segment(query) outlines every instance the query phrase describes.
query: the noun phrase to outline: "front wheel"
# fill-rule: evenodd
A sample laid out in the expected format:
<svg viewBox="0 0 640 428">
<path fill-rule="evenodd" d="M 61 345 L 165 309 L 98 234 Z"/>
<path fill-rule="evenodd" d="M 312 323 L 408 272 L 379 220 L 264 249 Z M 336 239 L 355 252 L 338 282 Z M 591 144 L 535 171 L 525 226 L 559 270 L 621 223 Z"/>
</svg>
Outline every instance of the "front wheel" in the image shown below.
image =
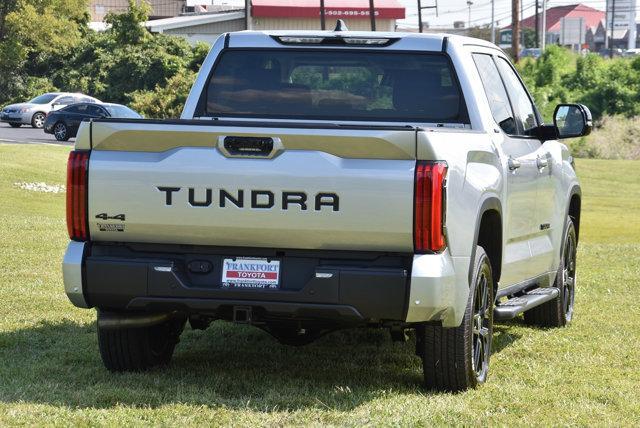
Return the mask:
<svg viewBox="0 0 640 428">
<path fill-rule="evenodd" d="M 490 262 L 483 248 L 478 246 L 476 250 L 473 275 L 463 321 L 459 327 L 451 328 L 429 325 L 421 325 L 416 330 L 416 351 L 422 357 L 425 387 L 441 391 L 460 391 L 475 387 L 484 382 L 488 374 L 493 328 L 494 284 Z"/>
<path fill-rule="evenodd" d="M 46 118 L 46 115 L 42 112 L 36 112 L 32 117 L 32 119 L 31 124 L 33 128 L 41 129 L 44 127 L 44 123 Z"/>
<path fill-rule="evenodd" d="M 131 371 L 143 371 L 157 366 L 168 365 L 185 323 L 184 319 L 176 318 L 159 324 L 146 327 L 134 327 L 102 328 L 98 325 L 98 341 L 101 357 L 106 368 L 112 372 Z M 98 319 L 102 316 L 99 310 Z"/>
<path fill-rule="evenodd" d="M 558 296 L 554 299 L 539 306 L 532 308 L 524 313 L 524 319 L 527 324 L 543 327 L 561 327 L 566 325 L 572 320 L 574 307 L 576 278 L 577 237 L 574 224 L 571 218 L 568 216 L 563 242 L 560 264 L 554 285 L 559 291 Z"/>
<path fill-rule="evenodd" d="M 69 139 L 68 130 L 66 125 L 62 122 L 59 122 L 55 124 L 54 129 L 53 129 L 56 140 L 61 141 L 68 141 Z"/>
</svg>

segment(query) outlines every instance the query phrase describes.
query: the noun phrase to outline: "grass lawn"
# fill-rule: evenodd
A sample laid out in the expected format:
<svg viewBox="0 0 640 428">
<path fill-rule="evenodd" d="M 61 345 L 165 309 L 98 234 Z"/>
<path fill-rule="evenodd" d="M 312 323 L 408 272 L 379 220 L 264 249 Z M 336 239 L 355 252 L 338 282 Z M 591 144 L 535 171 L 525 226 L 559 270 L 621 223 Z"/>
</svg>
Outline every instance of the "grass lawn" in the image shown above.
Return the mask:
<svg viewBox="0 0 640 428">
<path fill-rule="evenodd" d="M 141 374 L 110 375 L 103 367 L 98 354 L 94 311 L 75 309 L 64 295 L 60 265 L 67 241 L 64 212 L 64 193 L 43 193 L 20 189 L 14 182 L 65 183 L 65 167 L 68 148 L 42 145 L 0 145 L 0 425 L 174 425 L 197 424 L 220 425 L 429 425 L 433 424 L 576 425 L 639 425 L 640 417 L 640 162 L 582 160 L 576 165 L 583 184 L 583 209 L 575 316 L 572 326 L 554 331 L 527 327 L 519 320 L 497 326 L 488 384 L 458 395 L 426 393 L 420 388 L 421 370 L 411 344 L 391 344 L 386 331 L 347 331 L 334 333 L 305 348 L 285 348 L 260 330 L 217 322 L 205 332 L 186 329 L 169 368 Z"/>
</svg>

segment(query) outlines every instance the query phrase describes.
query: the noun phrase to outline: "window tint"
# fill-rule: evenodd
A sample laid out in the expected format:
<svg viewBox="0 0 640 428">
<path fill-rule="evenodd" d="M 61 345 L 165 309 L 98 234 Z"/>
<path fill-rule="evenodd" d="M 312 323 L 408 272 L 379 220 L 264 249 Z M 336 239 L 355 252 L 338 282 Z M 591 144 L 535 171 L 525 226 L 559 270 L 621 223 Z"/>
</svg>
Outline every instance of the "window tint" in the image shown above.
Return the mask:
<svg viewBox="0 0 640 428">
<path fill-rule="evenodd" d="M 66 107 L 60 110 L 66 113 L 79 113 L 79 105 L 71 105 L 73 106 Z"/>
<path fill-rule="evenodd" d="M 95 100 L 93 98 L 85 97 L 80 97 L 79 99 L 78 97 L 78 102 L 89 103 L 95 103 Z"/>
<path fill-rule="evenodd" d="M 528 135 L 528 131 L 538 126 L 535 111 L 532 103 L 524 87 L 513 69 L 507 61 L 503 58 L 499 57 L 497 60 L 498 66 L 509 94 L 514 109 L 515 117 L 525 135 Z"/>
<path fill-rule="evenodd" d="M 218 116 L 271 117 L 312 119 L 402 121 L 431 122 L 460 122 L 464 116 L 461 112 L 461 96 L 448 60 L 443 55 L 388 53 L 285 50 L 229 50 L 221 56 L 208 85 L 204 115 Z"/>
<path fill-rule="evenodd" d="M 101 116 L 106 114 L 104 110 L 101 108 L 95 105 L 86 105 L 88 113 L 95 116 Z"/>
<path fill-rule="evenodd" d="M 517 134 L 516 124 L 507 93 L 501 79 L 496 66 L 491 56 L 484 54 L 474 54 L 473 57 L 477 68 L 486 94 L 493 117 L 505 133 L 512 135 Z"/>
</svg>

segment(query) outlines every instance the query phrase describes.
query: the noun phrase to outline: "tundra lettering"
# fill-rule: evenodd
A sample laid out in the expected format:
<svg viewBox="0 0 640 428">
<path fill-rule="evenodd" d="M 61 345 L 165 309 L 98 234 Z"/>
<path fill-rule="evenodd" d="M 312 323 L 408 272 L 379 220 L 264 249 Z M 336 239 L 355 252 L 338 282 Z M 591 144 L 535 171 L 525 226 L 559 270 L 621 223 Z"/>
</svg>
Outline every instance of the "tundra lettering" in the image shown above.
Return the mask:
<svg viewBox="0 0 640 428">
<path fill-rule="evenodd" d="M 168 363 L 186 322 L 194 329 L 206 329 L 212 322 L 225 321 L 255 325 L 286 345 L 305 345 L 334 330 L 359 327 L 388 328 L 392 340 L 403 342 L 412 337 L 426 388 L 457 392 L 487 381 L 494 323 L 522 316 L 528 325 L 559 328 L 571 322 L 576 288 L 576 251 L 580 229 L 581 190 L 568 148 L 559 139 L 587 135 L 592 127 L 589 108 L 578 104 L 559 104 L 552 124 L 545 124 L 524 84 L 502 50 L 488 42 L 455 35 L 389 32 L 351 33 L 341 25 L 333 32 L 274 32 L 244 31 L 222 35 L 213 45 L 190 92 L 180 120 L 98 119 L 82 123 L 68 164 L 67 219 L 70 241 L 63 263 L 65 292 L 76 307 L 97 308 L 98 347 L 105 366 L 112 371 L 143 370 Z"/>
<path fill-rule="evenodd" d="M 212 205 L 213 201 L 213 191 L 211 188 L 199 189 L 188 187 L 188 203 L 193 207 L 208 207 Z M 258 209 L 270 209 L 274 207 L 275 203 L 275 196 L 274 192 L 267 190 L 250 190 L 251 208 Z M 290 205 L 298 205 L 301 211 L 307 211 L 307 194 L 304 192 L 299 192 L 283 191 L 281 197 L 283 210 L 288 210 Z M 334 211 L 339 211 L 339 197 L 336 193 L 326 192 L 320 192 L 315 195 L 315 211 L 321 211 L 323 207 L 329 207 Z M 224 208 L 228 201 L 239 208 L 244 208 L 244 189 L 237 190 L 236 196 L 224 189 L 219 189 L 219 207 Z M 173 194 L 180 191 L 181 187 L 171 187 L 157 186 L 158 191 L 165 192 L 165 205 L 169 206 L 173 205 Z M 200 200 L 197 200 L 196 194 L 201 195 L 204 193 L 204 199 L 200 196 Z"/>
</svg>

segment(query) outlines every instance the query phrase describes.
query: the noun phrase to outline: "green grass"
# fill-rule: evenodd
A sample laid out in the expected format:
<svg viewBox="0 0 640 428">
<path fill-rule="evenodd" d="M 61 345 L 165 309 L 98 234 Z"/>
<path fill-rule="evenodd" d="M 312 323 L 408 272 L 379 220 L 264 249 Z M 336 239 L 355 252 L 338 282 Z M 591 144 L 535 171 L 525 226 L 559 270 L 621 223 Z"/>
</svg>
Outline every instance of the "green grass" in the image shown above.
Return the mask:
<svg viewBox="0 0 640 428">
<path fill-rule="evenodd" d="M 205 332 L 185 330 L 170 368 L 139 374 L 112 375 L 104 369 L 98 355 L 93 311 L 74 308 L 64 296 L 60 264 L 67 240 L 64 219 L 64 194 L 35 193 L 17 188 L 13 183 L 41 181 L 63 185 L 68 147 L 37 146 L 0 145 L 0 425 L 186 425 L 429 425 L 433 424 L 576 425 L 639 425 L 640 413 L 640 162 L 581 160 L 577 165 L 583 184 L 583 216 L 579 254 L 579 276 L 574 323 L 566 329 L 546 330 L 527 327 L 519 320 L 497 326 L 488 384 L 462 394 L 435 394 L 422 391 L 420 364 L 410 344 L 392 344 L 385 331 L 347 331 L 334 333 L 305 348 L 282 347 L 262 331 L 217 322 Z"/>
</svg>

